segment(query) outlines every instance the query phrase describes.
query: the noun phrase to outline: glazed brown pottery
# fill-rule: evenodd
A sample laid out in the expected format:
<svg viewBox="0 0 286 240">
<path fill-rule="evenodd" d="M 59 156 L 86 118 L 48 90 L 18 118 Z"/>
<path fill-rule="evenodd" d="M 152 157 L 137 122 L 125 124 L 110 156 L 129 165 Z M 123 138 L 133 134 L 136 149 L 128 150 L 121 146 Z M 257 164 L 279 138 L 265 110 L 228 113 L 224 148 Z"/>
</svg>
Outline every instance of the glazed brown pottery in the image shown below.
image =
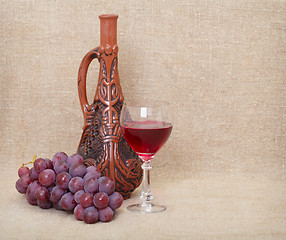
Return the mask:
<svg viewBox="0 0 286 240">
<path fill-rule="evenodd" d="M 132 150 L 123 137 L 120 129 L 119 122 L 120 113 L 123 102 L 123 96 L 118 73 L 118 57 L 117 34 L 117 15 L 100 15 L 100 45 L 86 54 L 81 63 L 78 74 L 78 87 L 79 97 L 84 117 L 84 123 L 82 136 L 78 148 L 78 153 L 84 157 L 84 163 L 88 166 L 95 165 L 102 171 L 103 175 L 111 177 L 115 182 L 116 186 L 116 190 L 122 194 L 124 198 L 128 198 L 131 192 L 141 184 L 142 176 L 141 161 L 135 152 Z M 87 99 L 86 90 L 86 76 L 89 65 L 94 58 L 98 59 L 100 66 L 98 82 L 93 103 L 89 104 Z"/>
</svg>

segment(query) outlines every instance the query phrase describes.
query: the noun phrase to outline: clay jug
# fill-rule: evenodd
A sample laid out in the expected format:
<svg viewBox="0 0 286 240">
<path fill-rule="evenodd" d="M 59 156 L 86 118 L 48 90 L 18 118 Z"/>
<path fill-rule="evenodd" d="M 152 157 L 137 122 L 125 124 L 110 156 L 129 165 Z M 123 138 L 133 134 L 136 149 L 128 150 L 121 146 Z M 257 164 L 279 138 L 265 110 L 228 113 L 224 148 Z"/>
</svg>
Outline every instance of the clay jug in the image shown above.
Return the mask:
<svg viewBox="0 0 286 240">
<path fill-rule="evenodd" d="M 100 45 L 86 54 L 81 63 L 78 74 L 78 90 L 80 102 L 82 108 L 84 119 L 83 133 L 79 144 L 77 152 L 83 156 L 86 166 L 95 165 L 102 171 L 103 175 L 111 177 L 115 182 L 116 190 L 122 194 L 124 198 L 128 198 L 131 192 L 140 185 L 142 178 L 142 172 L 141 165 L 142 163 L 137 155 L 129 146 L 122 135 L 119 124 L 120 111 L 124 100 L 120 83 L 118 71 L 118 56 L 117 33 L 117 15 L 100 15 Z M 94 101 L 89 105 L 86 92 L 86 77 L 88 68 L 91 61 L 97 57 L 100 64 L 98 83 L 95 94 Z"/>
</svg>

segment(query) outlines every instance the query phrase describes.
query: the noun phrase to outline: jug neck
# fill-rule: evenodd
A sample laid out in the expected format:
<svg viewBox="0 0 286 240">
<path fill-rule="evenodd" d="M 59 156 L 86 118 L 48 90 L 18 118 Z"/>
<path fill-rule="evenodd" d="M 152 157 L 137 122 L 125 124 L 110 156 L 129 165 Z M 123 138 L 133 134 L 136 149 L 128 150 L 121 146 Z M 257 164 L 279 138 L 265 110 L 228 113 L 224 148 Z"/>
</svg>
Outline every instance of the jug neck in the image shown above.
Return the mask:
<svg viewBox="0 0 286 240">
<path fill-rule="evenodd" d="M 100 43 L 102 46 L 106 46 L 108 44 L 112 47 L 117 44 L 117 21 L 118 15 L 112 14 L 107 14 L 105 15 L 101 15 L 99 16 L 100 20 Z"/>
</svg>

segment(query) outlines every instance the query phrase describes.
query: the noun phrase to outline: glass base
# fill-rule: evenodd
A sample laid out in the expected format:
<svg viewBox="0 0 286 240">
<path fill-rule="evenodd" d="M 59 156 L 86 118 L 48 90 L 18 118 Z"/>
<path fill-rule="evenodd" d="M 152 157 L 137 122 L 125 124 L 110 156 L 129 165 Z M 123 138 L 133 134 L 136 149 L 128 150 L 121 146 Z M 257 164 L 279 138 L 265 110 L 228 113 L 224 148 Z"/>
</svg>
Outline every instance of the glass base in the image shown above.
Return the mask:
<svg viewBox="0 0 286 240">
<path fill-rule="evenodd" d="M 150 203 L 146 204 L 133 204 L 126 207 L 129 210 L 133 212 L 142 213 L 157 213 L 162 212 L 166 210 L 166 207 L 164 206 L 154 204 Z"/>
</svg>

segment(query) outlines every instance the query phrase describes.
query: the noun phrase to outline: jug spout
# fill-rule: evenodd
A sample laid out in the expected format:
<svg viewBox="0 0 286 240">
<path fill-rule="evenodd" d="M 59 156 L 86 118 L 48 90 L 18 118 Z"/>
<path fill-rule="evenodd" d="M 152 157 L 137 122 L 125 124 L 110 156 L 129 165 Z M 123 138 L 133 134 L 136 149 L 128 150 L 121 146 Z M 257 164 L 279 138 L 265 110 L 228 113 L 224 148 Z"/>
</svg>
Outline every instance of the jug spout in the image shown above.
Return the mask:
<svg viewBox="0 0 286 240">
<path fill-rule="evenodd" d="M 117 44 L 117 23 L 118 15 L 112 14 L 105 14 L 99 16 L 100 20 L 100 45 L 104 46 L 104 47 L 108 44 L 112 47 Z"/>
</svg>

